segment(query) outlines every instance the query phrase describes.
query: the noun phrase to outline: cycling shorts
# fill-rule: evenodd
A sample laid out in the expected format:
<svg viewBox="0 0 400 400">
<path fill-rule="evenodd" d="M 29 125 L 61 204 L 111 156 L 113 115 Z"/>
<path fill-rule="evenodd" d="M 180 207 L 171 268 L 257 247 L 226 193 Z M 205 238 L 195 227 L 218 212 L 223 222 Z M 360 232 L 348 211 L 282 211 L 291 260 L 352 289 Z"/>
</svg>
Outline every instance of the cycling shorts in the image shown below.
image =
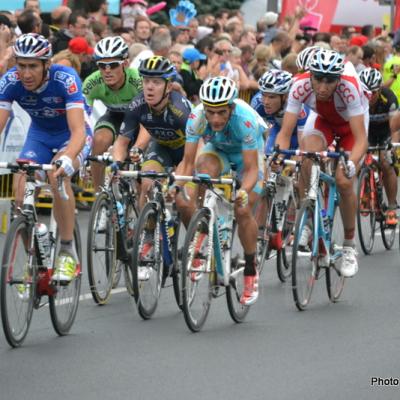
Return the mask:
<svg viewBox="0 0 400 400">
<path fill-rule="evenodd" d="M 19 156 L 19 158 L 33 161 L 33 162 L 41 164 L 49 164 L 57 153 L 65 149 L 69 143 L 71 135 L 69 131 L 61 133 L 60 135 L 55 135 L 34 129 L 30 129 L 28 133 L 27 138 Z M 83 148 L 77 157 L 81 167 L 84 163 L 84 162 L 90 153 L 93 139 L 91 129 L 86 126 L 86 140 Z"/>
<path fill-rule="evenodd" d="M 230 173 L 231 169 L 231 164 L 235 164 L 235 169 L 238 175 L 239 180 L 241 180 L 243 176 L 244 165 L 243 164 L 243 157 L 242 153 L 227 153 L 220 150 L 215 147 L 212 143 L 209 142 L 203 146 L 203 147 L 200 151 L 200 155 L 209 154 L 213 155 L 217 157 L 220 163 L 221 169 L 221 175 L 226 175 Z M 253 189 L 254 193 L 261 194 L 263 190 L 264 170 L 264 156 L 259 151 L 258 156 L 258 181 Z"/>
<path fill-rule="evenodd" d="M 100 117 L 96 123 L 94 130 L 95 132 L 100 129 L 102 128 L 106 128 L 110 130 L 112 132 L 113 136 L 113 143 L 119 133 L 121 125 L 124 119 L 124 113 L 114 112 L 107 110 L 105 114 L 101 117 Z"/>
<path fill-rule="evenodd" d="M 320 137 L 324 140 L 326 148 L 336 139 L 338 139 L 338 145 L 346 151 L 351 151 L 353 147 L 355 140 L 348 122 L 344 124 L 338 125 L 334 125 L 330 123 L 326 120 L 322 118 L 316 113 L 311 113 L 308 118 L 306 124 L 304 128 L 303 137 L 315 135 Z M 364 121 L 366 132 L 368 132 L 368 115 L 364 115 Z"/>
<path fill-rule="evenodd" d="M 142 166 L 149 165 L 156 163 L 165 169 L 168 168 L 175 167 L 182 161 L 184 152 L 184 146 L 174 149 L 164 146 L 160 144 L 152 138 L 145 153 L 143 162 Z"/>
</svg>

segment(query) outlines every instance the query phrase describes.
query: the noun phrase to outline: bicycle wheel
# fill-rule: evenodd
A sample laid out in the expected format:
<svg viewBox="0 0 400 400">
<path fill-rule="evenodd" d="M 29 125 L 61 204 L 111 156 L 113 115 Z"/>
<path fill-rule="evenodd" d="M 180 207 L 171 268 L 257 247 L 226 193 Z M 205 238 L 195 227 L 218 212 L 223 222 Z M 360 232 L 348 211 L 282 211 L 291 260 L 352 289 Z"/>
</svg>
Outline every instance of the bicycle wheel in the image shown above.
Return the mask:
<svg viewBox="0 0 400 400">
<path fill-rule="evenodd" d="M 342 257 L 344 234 L 341 215 L 338 208 L 336 208 L 333 223 L 331 230 L 330 266 L 326 272 L 326 285 L 329 299 L 333 302 L 337 302 L 339 299 L 344 287 L 345 279 L 341 274 L 340 269 Z"/>
<path fill-rule="evenodd" d="M 284 216 L 283 216 L 282 239 L 282 248 L 278 251 L 277 256 L 277 272 L 279 280 L 283 283 L 289 278 L 292 272 L 292 268 L 293 240 L 293 233 L 295 224 L 296 214 L 296 205 L 295 201 L 292 196 L 289 196 Z"/>
<path fill-rule="evenodd" d="M 372 199 L 372 192 L 375 188 L 371 187 L 370 174 L 373 172 L 368 168 L 363 168 L 360 173 L 357 186 L 357 197 L 358 201 L 357 214 L 357 225 L 360 243 L 363 251 L 366 255 L 370 254 L 374 246 L 376 221 L 376 213 L 375 205 Z"/>
<path fill-rule="evenodd" d="M 180 309 L 182 309 L 181 288 L 181 264 L 179 246 L 179 236 L 181 229 L 181 223 L 179 217 L 177 217 L 174 223 L 174 234 L 171 241 L 171 245 L 174 259 L 173 266 L 172 276 L 174 296 L 177 304 Z"/>
<path fill-rule="evenodd" d="M 314 225 L 314 216 L 315 206 L 312 200 L 306 199 L 299 212 L 296 222 L 292 259 L 292 288 L 294 299 L 296 306 L 299 310 L 304 310 L 310 302 L 313 288 L 318 275 L 318 269 L 317 264 L 318 254 L 313 254 L 312 250 L 314 246 L 314 232 L 316 228 Z"/>
<path fill-rule="evenodd" d="M 149 319 L 155 312 L 160 294 L 163 269 L 161 226 L 160 214 L 155 203 L 150 202 L 145 205 L 140 214 L 138 219 L 133 241 L 136 245 L 132 249 L 132 258 L 131 262 L 132 274 L 132 283 L 133 291 L 139 314 L 144 319 Z"/>
<path fill-rule="evenodd" d="M 116 233 L 115 224 L 113 220 L 116 216 L 113 210 L 113 206 L 112 199 L 109 194 L 105 192 L 101 192 L 97 197 L 92 207 L 88 225 L 87 250 L 88 276 L 90 289 L 93 299 L 97 304 L 102 305 L 107 303 L 109 299 L 113 285 L 116 266 Z"/>
<path fill-rule="evenodd" d="M 385 214 L 388 208 L 387 204 L 388 204 L 387 198 L 384 194 L 384 190 L 383 185 L 381 180 L 377 185 L 378 199 L 379 204 L 380 220 L 379 218 L 380 225 L 380 229 L 383 243 L 385 248 L 389 250 L 393 247 L 395 240 L 396 234 L 396 230 L 397 226 L 388 226 L 386 223 L 386 219 Z"/>
<path fill-rule="evenodd" d="M 232 257 L 231 264 L 231 269 L 230 273 L 229 286 L 226 287 L 226 296 L 229 313 L 232 319 L 237 323 L 243 322 L 251 306 L 245 306 L 240 303 L 240 299 L 244 289 L 244 264 L 239 262 L 239 256 L 238 254 Z M 241 248 L 240 242 L 237 234 L 236 223 L 233 230 L 233 238 L 231 248 L 231 252 L 233 253 L 233 249 L 237 249 Z"/>
<path fill-rule="evenodd" d="M 81 283 L 82 259 L 82 249 L 79 225 L 75 218 L 74 237 L 74 246 L 80 262 L 78 265 L 74 279 L 66 285 L 59 284 L 59 283 L 52 285 L 55 293 L 49 296 L 49 306 L 52 324 L 58 335 L 62 336 L 68 334 L 72 326 L 75 319 L 79 303 Z"/>
<path fill-rule="evenodd" d="M 213 266 L 213 251 L 212 244 L 213 242 L 209 236 L 210 224 L 210 217 L 209 210 L 202 208 L 195 213 L 190 222 L 185 239 L 184 245 L 182 249 L 182 307 L 186 323 L 191 331 L 196 332 L 200 330 L 205 323 L 210 307 L 212 295 L 212 285 L 215 278 L 215 272 Z"/>
<path fill-rule="evenodd" d="M 261 274 L 270 251 L 269 247 L 270 239 L 272 232 L 275 215 L 274 208 L 274 203 L 272 195 L 267 195 L 261 200 L 265 202 L 265 206 L 267 211 L 267 214 L 264 225 L 260 231 L 259 236 L 257 240 L 257 248 L 256 252 L 257 256 L 257 263 L 259 274 Z"/>
<path fill-rule="evenodd" d="M 36 276 L 35 278 L 36 266 L 35 247 L 33 243 L 32 237 L 34 230 L 34 226 L 28 223 L 24 216 L 18 216 L 12 223 L 6 237 L 5 245 L 2 260 L 0 293 L 1 314 L 4 333 L 8 343 L 13 347 L 19 347 L 23 342 L 29 329 L 33 311 L 35 292 Z"/>
</svg>

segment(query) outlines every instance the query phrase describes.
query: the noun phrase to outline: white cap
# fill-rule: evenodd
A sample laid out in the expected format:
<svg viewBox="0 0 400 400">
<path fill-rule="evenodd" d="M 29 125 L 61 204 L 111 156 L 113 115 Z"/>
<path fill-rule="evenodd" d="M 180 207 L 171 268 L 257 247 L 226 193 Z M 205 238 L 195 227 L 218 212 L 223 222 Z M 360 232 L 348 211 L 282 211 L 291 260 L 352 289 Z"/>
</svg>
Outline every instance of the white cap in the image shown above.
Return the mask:
<svg viewBox="0 0 400 400">
<path fill-rule="evenodd" d="M 278 17 L 279 17 L 277 13 L 273 12 L 270 11 L 270 12 L 265 13 L 264 18 L 265 21 L 268 26 L 273 25 L 278 21 Z"/>
</svg>

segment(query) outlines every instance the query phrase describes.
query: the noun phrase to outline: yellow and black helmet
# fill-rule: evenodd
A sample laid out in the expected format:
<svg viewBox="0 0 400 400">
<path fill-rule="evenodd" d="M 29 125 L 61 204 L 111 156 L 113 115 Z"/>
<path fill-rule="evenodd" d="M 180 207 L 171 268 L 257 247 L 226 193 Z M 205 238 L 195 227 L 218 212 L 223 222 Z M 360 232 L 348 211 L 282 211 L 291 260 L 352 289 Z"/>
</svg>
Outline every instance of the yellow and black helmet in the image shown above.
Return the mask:
<svg viewBox="0 0 400 400">
<path fill-rule="evenodd" d="M 174 65 L 170 61 L 170 60 L 164 57 L 160 56 L 153 56 L 142 61 L 139 67 L 139 72 L 141 76 L 146 77 L 153 77 L 162 78 L 168 80 L 172 79 L 176 75 L 176 71 Z"/>
</svg>

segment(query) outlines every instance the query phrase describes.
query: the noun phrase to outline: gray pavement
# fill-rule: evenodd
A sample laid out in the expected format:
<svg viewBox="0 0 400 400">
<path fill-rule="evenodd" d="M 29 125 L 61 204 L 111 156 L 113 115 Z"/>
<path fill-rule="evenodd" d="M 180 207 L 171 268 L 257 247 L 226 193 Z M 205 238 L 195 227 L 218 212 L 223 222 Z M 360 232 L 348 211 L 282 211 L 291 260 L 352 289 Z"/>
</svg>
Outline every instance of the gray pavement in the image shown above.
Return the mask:
<svg viewBox="0 0 400 400">
<path fill-rule="evenodd" d="M 94 304 L 89 293 L 86 270 L 82 292 L 85 299 L 80 302 L 77 318 L 69 336 L 58 338 L 52 328 L 47 307 L 34 313 L 31 328 L 23 347 L 15 350 L 9 348 L 0 329 L 0 400 L 29 399 L 33 400 L 57 397 L 64 399 L 185 399 L 304 399 L 399 399 L 400 387 L 371 387 L 371 377 L 388 378 L 400 378 L 400 320 L 399 316 L 400 292 L 400 265 L 398 240 L 393 251 L 384 251 L 378 236 L 373 254 L 368 257 L 360 255 L 360 271 L 356 277 L 347 281 L 341 301 L 337 304 L 328 303 L 324 281 L 317 283 L 311 307 L 304 312 L 296 311 L 289 286 L 279 283 L 276 273 L 274 260 L 269 261 L 261 278 L 261 291 L 259 300 L 252 308 L 244 324 L 237 325 L 230 320 L 224 297 L 213 300 L 210 314 L 202 332 L 194 335 L 188 331 L 182 315 L 176 307 L 171 288 L 163 289 L 158 309 L 152 320 L 142 321 L 121 283 L 106 306 L 100 307 Z M 87 213 L 80 213 L 82 237 L 86 237 Z"/>
</svg>

